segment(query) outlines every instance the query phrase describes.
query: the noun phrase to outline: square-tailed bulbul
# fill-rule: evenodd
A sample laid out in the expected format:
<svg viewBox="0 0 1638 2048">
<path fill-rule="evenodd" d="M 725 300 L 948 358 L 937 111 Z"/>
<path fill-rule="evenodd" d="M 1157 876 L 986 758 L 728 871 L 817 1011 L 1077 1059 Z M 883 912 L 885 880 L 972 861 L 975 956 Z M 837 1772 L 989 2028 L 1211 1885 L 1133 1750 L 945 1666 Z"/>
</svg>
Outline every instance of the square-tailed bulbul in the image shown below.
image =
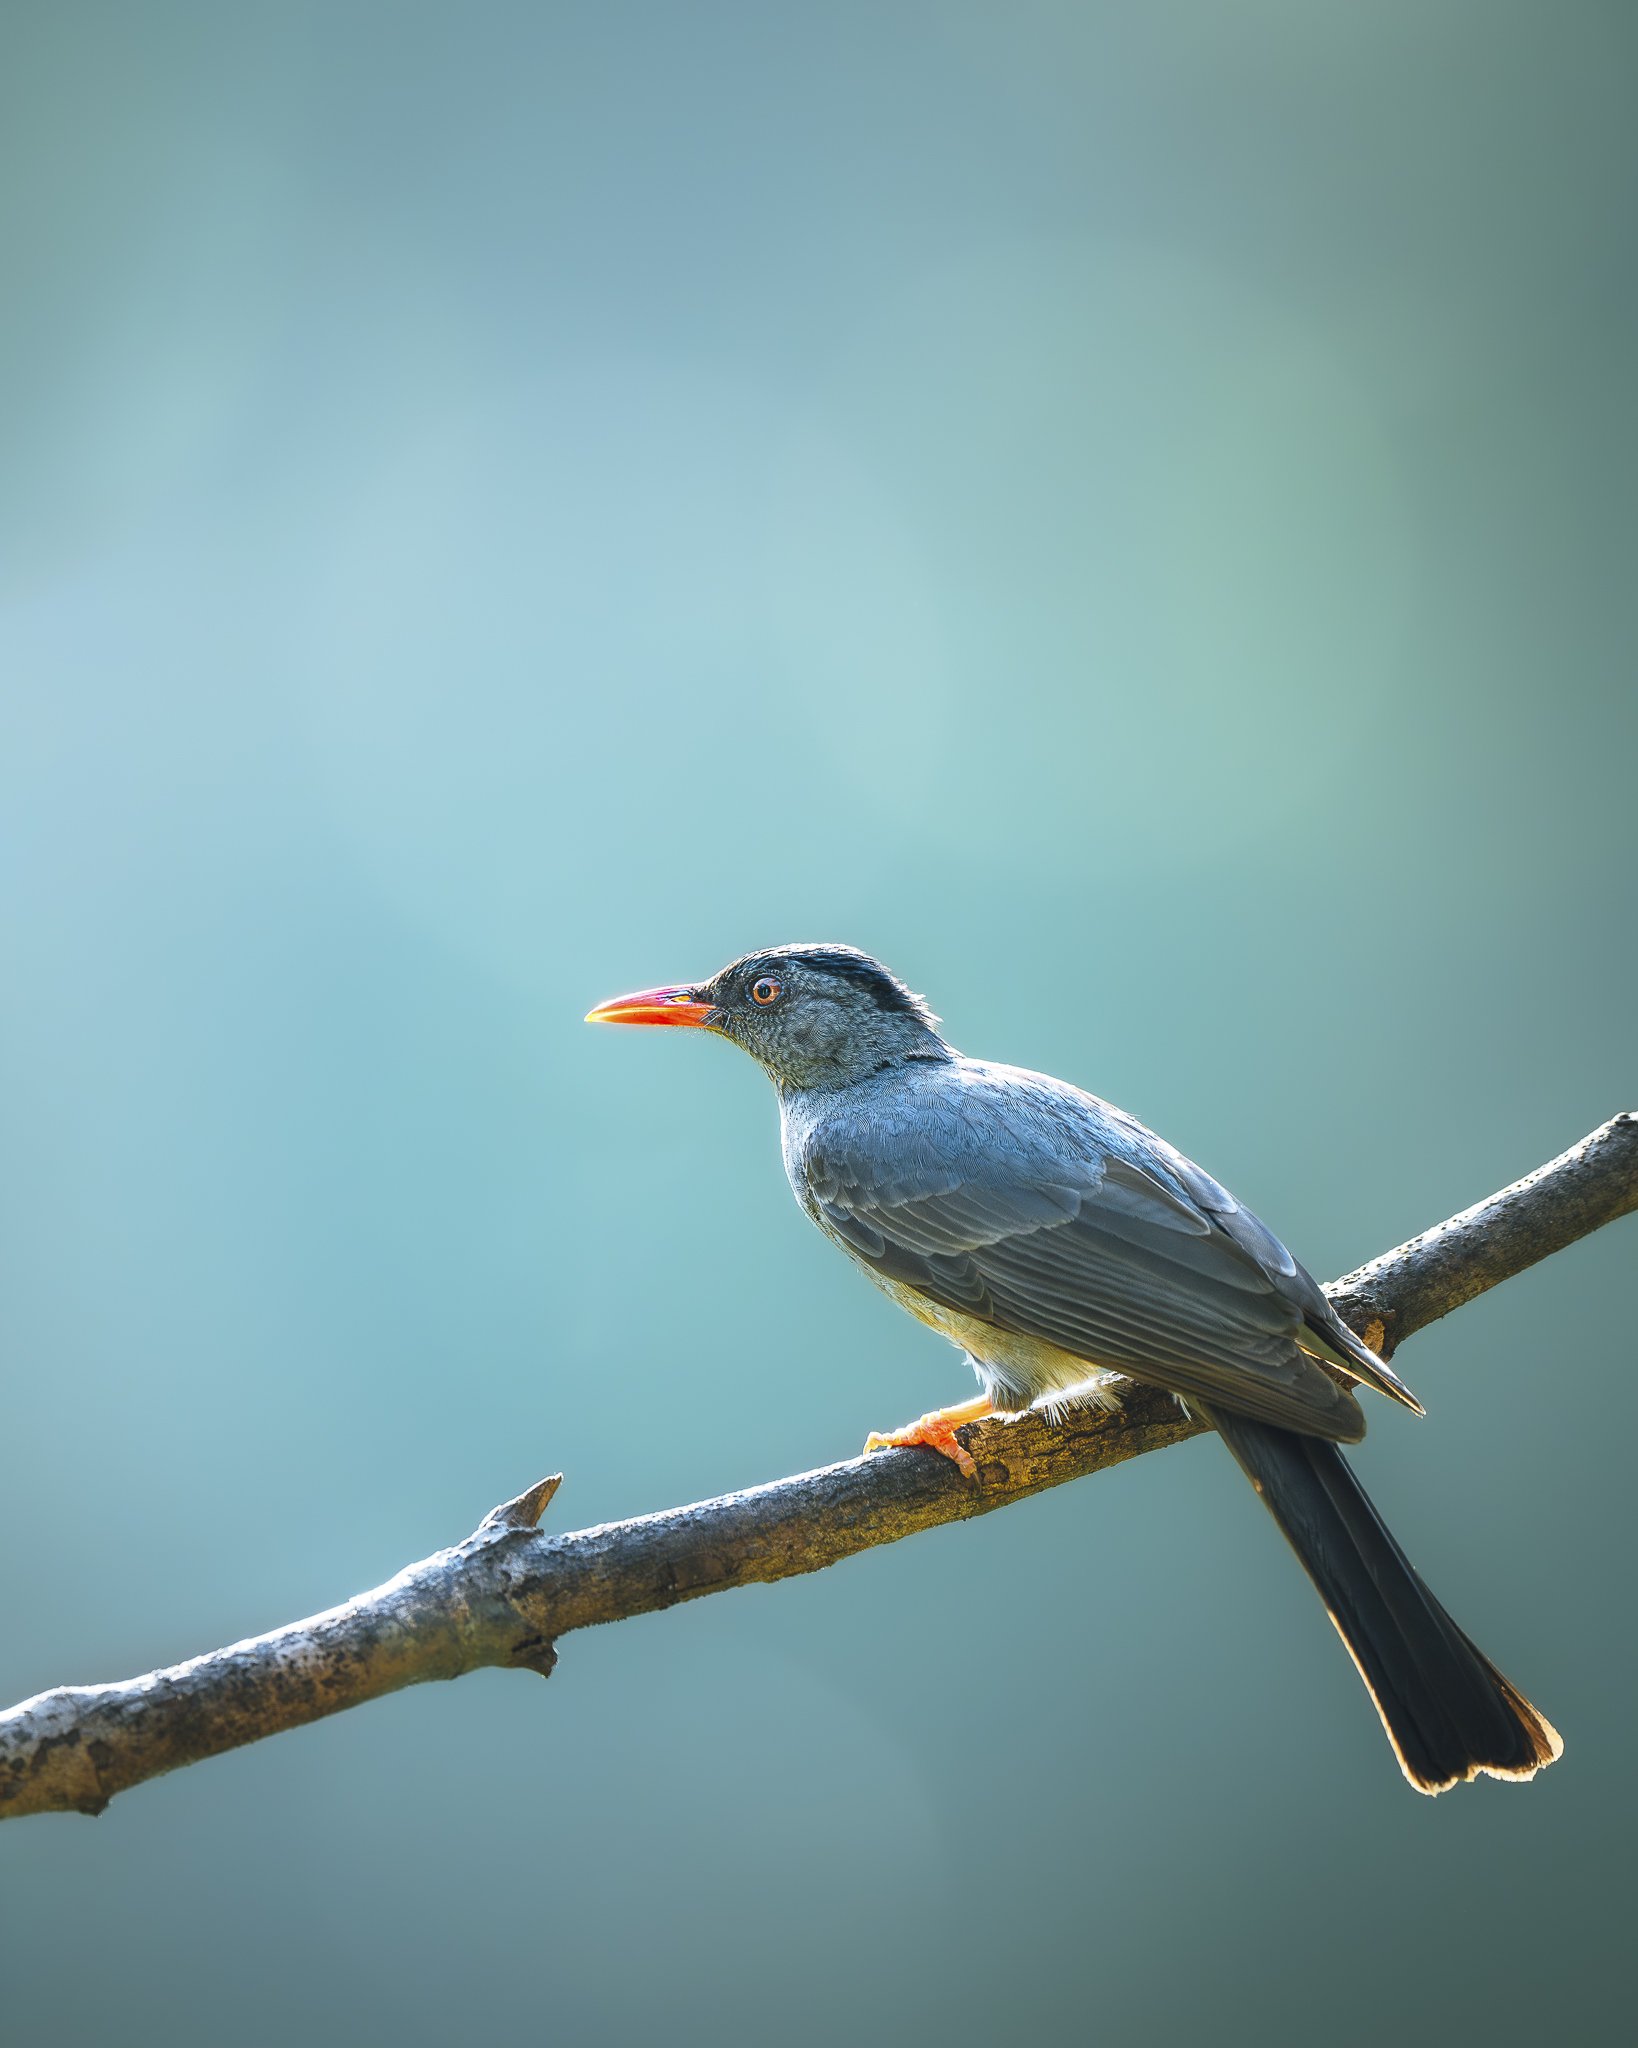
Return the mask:
<svg viewBox="0 0 1638 2048">
<path fill-rule="evenodd" d="M 1467 1638 L 1415 1573 L 1336 1447 L 1364 1436 L 1364 1411 L 1334 1373 L 1423 1412 L 1393 1370 L 1336 1316 L 1322 1290 L 1280 1241 L 1213 1178 L 1129 1115 L 1059 1079 L 961 1056 L 942 1037 L 928 1005 L 867 954 L 839 945 L 791 945 L 743 956 L 703 983 L 650 989 L 600 1005 L 589 1021 L 698 1027 L 733 1040 L 762 1065 L 779 1090 L 785 1170 L 802 1209 L 895 1301 L 964 1350 L 984 1388 L 979 1398 L 870 1439 L 865 1447 L 929 1446 L 976 1475 L 958 1427 L 984 1415 L 1118 1401 L 1121 1377 L 1162 1386 L 1223 1437 L 1309 1574 L 1371 1695 L 1407 1780 L 1430 1795 L 1482 1773 L 1525 1780 L 1562 1753 L 1558 1733 Z"/>
</svg>

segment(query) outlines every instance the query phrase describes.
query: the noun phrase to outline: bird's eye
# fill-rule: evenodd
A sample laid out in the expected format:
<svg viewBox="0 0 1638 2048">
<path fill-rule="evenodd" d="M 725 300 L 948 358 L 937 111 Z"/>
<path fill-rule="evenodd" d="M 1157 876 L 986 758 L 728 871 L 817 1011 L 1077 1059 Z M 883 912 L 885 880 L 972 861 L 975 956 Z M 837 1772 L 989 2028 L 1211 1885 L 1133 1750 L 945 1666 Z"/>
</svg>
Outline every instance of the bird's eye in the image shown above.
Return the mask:
<svg viewBox="0 0 1638 2048">
<path fill-rule="evenodd" d="M 769 975 L 758 979 L 752 986 L 750 992 L 753 1002 L 763 1007 L 770 1006 L 778 1001 L 782 993 L 782 983 Z"/>
</svg>

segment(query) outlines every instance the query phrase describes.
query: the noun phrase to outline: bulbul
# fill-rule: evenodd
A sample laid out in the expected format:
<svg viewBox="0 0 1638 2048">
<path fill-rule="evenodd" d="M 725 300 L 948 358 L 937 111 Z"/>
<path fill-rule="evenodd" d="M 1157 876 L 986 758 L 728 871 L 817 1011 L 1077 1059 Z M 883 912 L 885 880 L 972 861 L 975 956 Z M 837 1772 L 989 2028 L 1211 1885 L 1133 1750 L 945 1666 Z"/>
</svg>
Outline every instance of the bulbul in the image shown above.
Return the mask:
<svg viewBox="0 0 1638 2048">
<path fill-rule="evenodd" d="M 926 1445 L 977 1477 L 958 1428 L 985 1415 L 1118 1402 L 1122 1378 L 1164 1387 L 1226 1442 L 1313 1581 L 1374 1702 L 1407 1780 L 1428 1795 L 1481 1774 L 1525 1780 L 1563 1752 L 1559 1734 L 1467 1638 L 1414 1571 L 1337 1448 L 1364 1436 L 1365 1414 L 1340 1376 L 1424 1412 L 1391 1368 L 1336 1316 L 1320 1286 L 1258 1219 L 1209 1175 L 1127 1113 L 1057 1078 L 961 1056 L 945 1041 L 927 1004 L 866 953 L 840 945 L 789 945 L 740 957 L 702 984 L 653 988 L 599 1005 L 587 1021 L 696 1027 L 732 1040 L 762 1065 L 779 1090 L 785 1172 L 806 1215 L 893 1299 L 966 1352 L 983 1390 L 978 1398 L 869 1439 L 865 1449 Z"/>
</svg>

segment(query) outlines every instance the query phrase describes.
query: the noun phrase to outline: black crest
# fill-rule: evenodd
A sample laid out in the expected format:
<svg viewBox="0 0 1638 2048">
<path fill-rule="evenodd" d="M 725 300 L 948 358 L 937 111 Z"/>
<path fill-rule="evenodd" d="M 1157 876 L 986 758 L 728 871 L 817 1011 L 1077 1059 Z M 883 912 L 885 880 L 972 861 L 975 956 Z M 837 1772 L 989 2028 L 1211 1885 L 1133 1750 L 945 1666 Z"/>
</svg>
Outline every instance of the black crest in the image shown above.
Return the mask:
<svg viewBox="0 0 1638 2048">
<path fill-rule="evenodd" d="M 810 970 L 833 976 L 871 998 L 880 1012 L 912 1018 L 932 1029 L 938 1021 L 923 997 L 910 990 L 874 958 L 857 949 L 838 945 L 798 945 L 781 949 L 778 956 L 797 961 Z"/>
</svg>

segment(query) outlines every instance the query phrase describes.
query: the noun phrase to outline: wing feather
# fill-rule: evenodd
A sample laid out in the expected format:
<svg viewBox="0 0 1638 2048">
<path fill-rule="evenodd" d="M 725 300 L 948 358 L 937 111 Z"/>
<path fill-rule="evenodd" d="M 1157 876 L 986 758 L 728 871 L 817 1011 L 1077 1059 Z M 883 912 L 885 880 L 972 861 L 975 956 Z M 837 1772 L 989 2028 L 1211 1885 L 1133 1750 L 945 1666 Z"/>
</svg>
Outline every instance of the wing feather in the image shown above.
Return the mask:
<svg viewBox="0 0 1638 2048">
<path fill-rule="evenodd" d="M 882 1118 L 867 1112 L 829 1116 L 792 1170 L 814 1218 L 873 1273 L 1006 1333 L 1045 1341 L 1080 1358 L 1282 1426 L 1346 1441 L 1364 1433 L 1359 1406 L 1308 1353 L 1322 1349 L 1359 1374 L 1359 1365 L 1327 1328 L 1335 1321 L 1320 1289 L 1272 1234 L 1209 1176 L 1121 1113 L 1043 1077 L 966 1062 L 958 1111 Z"/>
</svg>

